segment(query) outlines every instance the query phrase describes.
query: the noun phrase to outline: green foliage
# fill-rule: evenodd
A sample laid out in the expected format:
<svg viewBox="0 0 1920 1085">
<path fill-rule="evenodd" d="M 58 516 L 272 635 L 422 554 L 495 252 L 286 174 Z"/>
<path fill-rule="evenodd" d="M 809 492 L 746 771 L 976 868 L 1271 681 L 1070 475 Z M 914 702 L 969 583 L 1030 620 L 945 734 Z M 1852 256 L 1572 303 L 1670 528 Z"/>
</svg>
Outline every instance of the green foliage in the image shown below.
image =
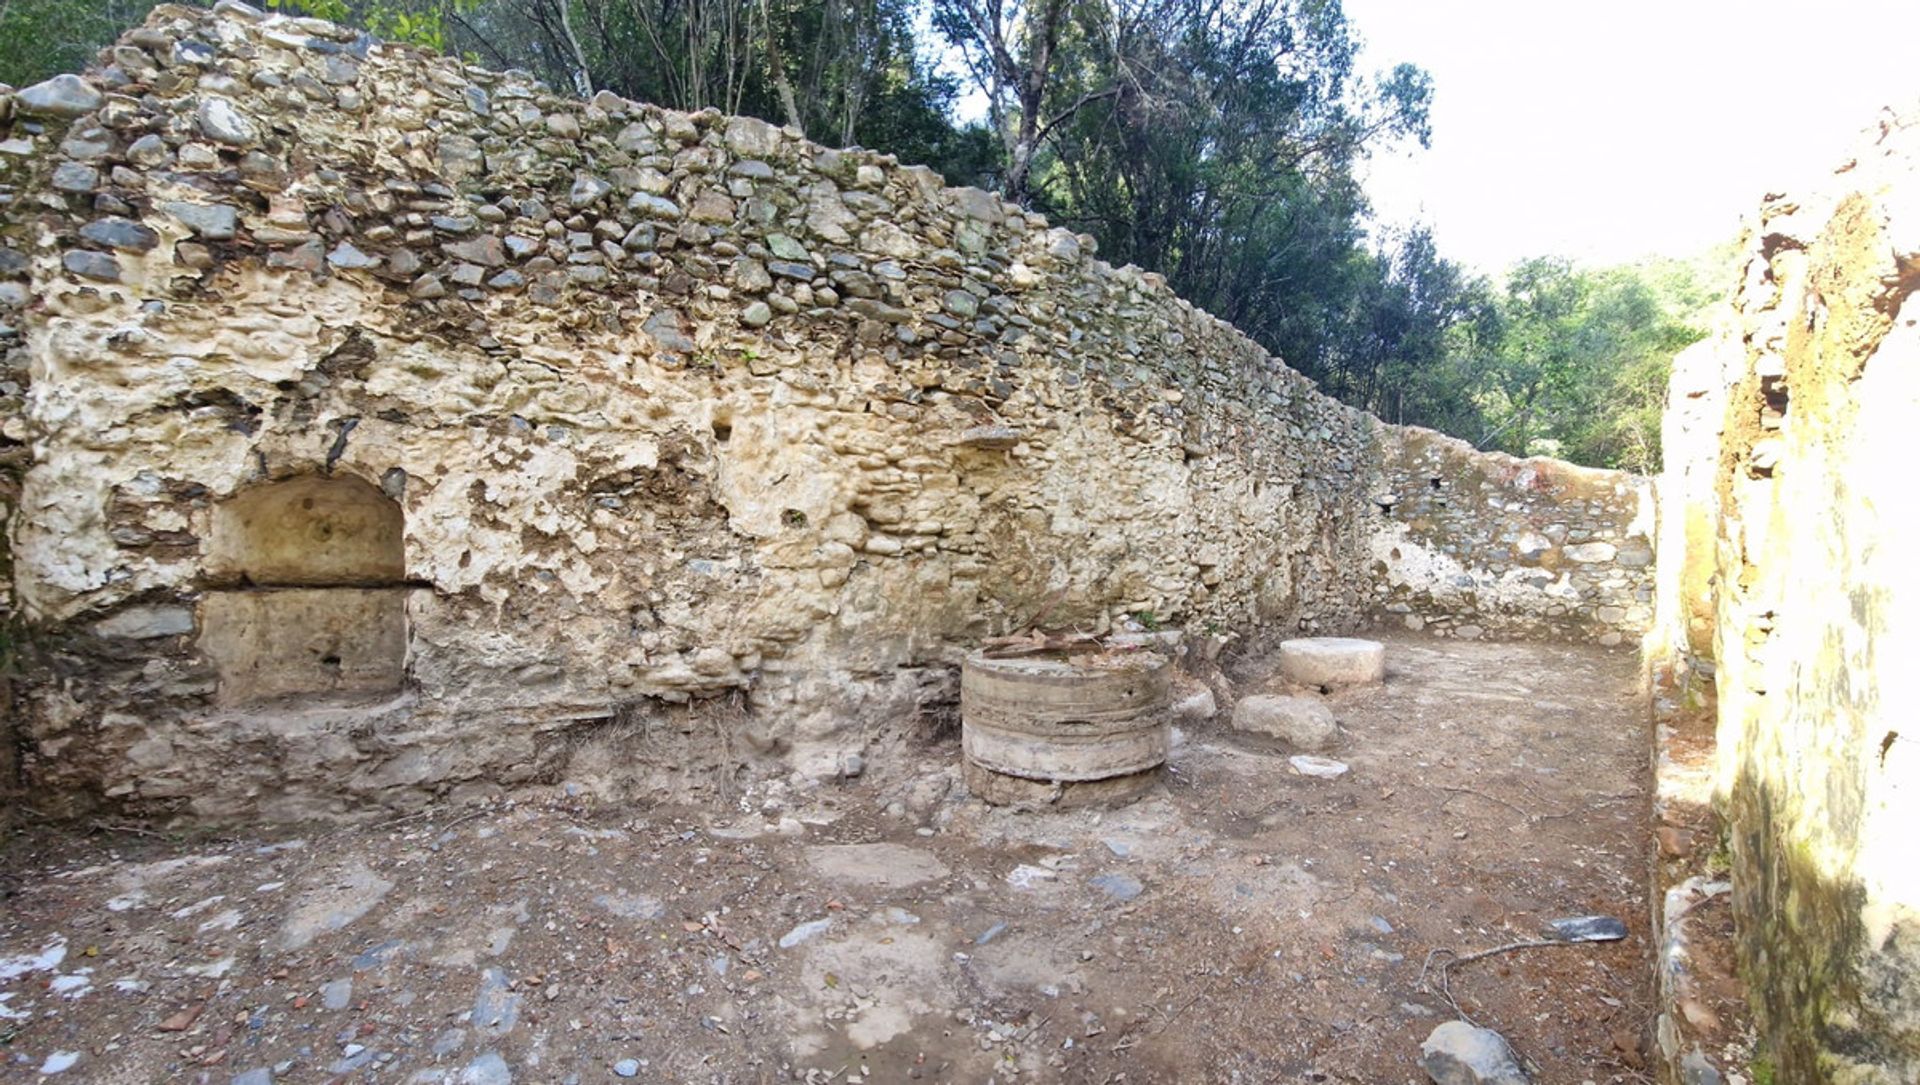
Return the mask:
<svg viewBox="0 0 1920 1085">
<path fill-rule="evenodd" d="M 1707 874 L 1717 877 L 1725 876 L 1731 873 L 1733 864 L 1730 835 L 1727 829 L 1722 826 L 1714 848 L 1707 857 L 1705 868 Z"/>
<path fill-rule="evenodd" d="M 631 98 L 689 111 L 711 107 L 800 127 L 812 139 L 831 146 L 859 145 L 886 149 L 907 161 L 929 164 L 956 182 L 971 183 L 991 169 L 992 143 L 986 131 L 953 125 L 947 117 L 957 88 L 952 80 L 934 74 L 917 50 L 912 30 L 913 0 L 480 0 L 446 20 L 448 46 L 494 67 L 518 67 L 534 71 L 554 85 L 583 93 L 604 88 Z"/>
<path fill-rule="evenodd" d="M 267 7 L 272 10 L 290 12 L 343 23 L 349 21 L 352 11 L 345 0 L 267 0 Z"/>
<path fill-rule="evenodd" d="M 1337 397 L 1394 421 L 1425 425 L 1519 454 L 1545 452 L 1592 464 L 1651 470 L 1658 466 L 1658 421 L 1670 356 L 1699 335 L 1688 323 L 1700 293 L 1680 266 L 1588 272 L 1549 258 L 1516 266 L 1503 288 L 1467 274 L 1442 257 L 1425 229 L 1369 240 L 1357 168 L 1368 154 L 1389 142 L 1427 142 L 1431 79 L 1409 63 L 1369 78 L 1356 70 L 1357 43 L 1339 5 L 1319 0 L 935 0 L 935 25 L 964 54 L 1002 146 L 1002 189 L 1098 239 L 1103 256 L 1163 272 L 1178 293 L 1243 330 Z"/>
<path fill-rule="evenodd" d="M 1479 443 L 1521 454 L 1549 454 L 1577 462 L 1649 472 L 1659 468 L 1659 425 L 1672 356 L 1703 334 L 1693 323 L 1702 302 L 1695 278 L 1685 267 L 1671 263 L 1587 271 L 1562 260 L 1542 258 L 1523 262 L 1511 271 L 1499 307 L 1501 329 L 1498 337 L 1483 346 L 1485 363 L 1471 393 L 1485 426 Z"/>
<path fill-rule="evenodd" d="M 0 82 L 23 87 L 63 72 L 78 71 L 89 63 L 99 49 L 113 41 L 123 30 L 141 20 L 158 0 L 0 0 Z"/>
<path fill-rule="evenodd" d="M 363 27 L 376 37 L 444 50 L 451 20 L 478 9 L 480 0 L 302 0 L 265 0 L 268 8 Z"/>
</svg>

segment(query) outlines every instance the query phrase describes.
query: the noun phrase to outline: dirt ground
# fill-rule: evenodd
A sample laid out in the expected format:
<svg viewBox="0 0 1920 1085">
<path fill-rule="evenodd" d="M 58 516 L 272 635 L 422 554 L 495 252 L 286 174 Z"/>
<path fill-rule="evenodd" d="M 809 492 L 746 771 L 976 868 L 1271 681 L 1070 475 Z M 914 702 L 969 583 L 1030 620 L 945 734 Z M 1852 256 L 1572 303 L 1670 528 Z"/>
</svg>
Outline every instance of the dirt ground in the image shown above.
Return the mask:
<svg viewBox="0 0 1920 1085">
<path fill-rule="evenodd" d="M 1461 965 L 1449 976 L 1460 1010 L 1505 1034 L 1542 1083 L 1643 1082 L 1640 1048 L 1649 1016 L 1647 717 L 1631 653 L 1562 646 L 1390 639 L 1387 684 L 1334 697 L 1348 775 L 1326 780 L 1291 773 L 1284 748 L 1232 734 L 1223 720 L 1180 736 L 1164 787 L 1121 810 L 1023 813 L 985 807 L 958 786 L 958 740 L 917 745 L 845 783 L 757 785 L 730 810 L 594 808 L 559 786 L 480 810 L 448 809 L 397 824 L 234 839 L 26 828 L 9 841 L 0 872 L 0 1080 L 102 1083 L 367 1081 L 485 1085 L 579 1082 L 1421 1082 L 1419 1042 L 1454 1011 L 1432 985 L 1446 949 L 1462 954 L 1538 937 L 1546 920 L 1598 912 L 1626 921 L 1627 940 L 1522 950 Z M 1258 664 L 1240 674 L 1242 695 L 1265 682 Z"/>
</svg>

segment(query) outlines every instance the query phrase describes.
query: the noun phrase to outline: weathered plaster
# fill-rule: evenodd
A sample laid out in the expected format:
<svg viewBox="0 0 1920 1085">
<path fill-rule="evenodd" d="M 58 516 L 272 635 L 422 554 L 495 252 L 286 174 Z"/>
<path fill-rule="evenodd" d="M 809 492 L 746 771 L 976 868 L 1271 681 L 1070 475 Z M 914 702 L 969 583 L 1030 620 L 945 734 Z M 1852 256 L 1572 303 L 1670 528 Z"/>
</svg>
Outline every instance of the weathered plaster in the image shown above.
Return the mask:
<svg viewBox="0 0 1920 1085">
<path fill-rule="evenodd" d="M 1718 797 L 1729 825 L 1737 925 L 1748 986 L 1779 1081 L 1887 1085 L 1920 1080 L 1920 868 L 1914 861 L 1914 827 L 1920 824 L 1920 769 L 1911 722 L 1920 711 L 1920 575 L 1910 557 L 1920 545 L 1920 519 L 1910 510 L 1910 446 L 1920 410 L 1920 313 L 1910 304 L 1920 273 L 1920 122 L 1887 115 L 1881 129 L 1820 193 L 1771 197 L 1746 235 L 1732 324 L 1674 377 L 1677 395 L 1715 371 L 1726 375 L 1723 418 L 1669 448 L 1667 491 L 1687 495 L 1663 544 L 1668 580 L 1682 587 L 1666 640 L 1669 650 L 1698 652 L 1703 625 L 1711 633 L 1718 702 Z M 1718 522 L 1710 539 L 1698 529 L 1703 515 Z M 1714 607 L 1702 615 L 1702 590 Z"/>
<path fill-rule="evenodd" d="M 19 607 L 36 632 L 23 742 L 33 786 L 76 805 L 97 798 L 202 817 L 306 817 L 584 775 L 608 794 L 721 794 L 738 772 L 835 773 L 953 700 L 955 665 L 970 644 L 1036 622 L 1097 632 L 1136 621 L 1226 638 L 1349 631 L 1377 609 L 1372 544 L 1393 526 L 1377 507 L 1385 448 L 1424 441 L 1329 399 L 1241 334 L 1175 298 L 1157 276 L 1094 260 L 1091 240 L 879 153 L 828 150 L 756 119 L 669 112 L 602 94 L 587 102 L 334 26 L 222 5 L 214 13 L 163 6 L 84 78 L 101 102 L 76 116 L 10 114 L 1 231 L 17 367 L 32 377 L 3 424 L 30 454 L 12 536 Z M 268 484 L 313 477 L 356 480 L 399 508 L 402 566 L 376 577 L 278 565 L 280 585 L 249 583 L 221 548 L 222 516 Z M 397 690 L 370 656 L 346 683 L 347 657 L 321 634 L 357 602 L 345 594 L 314 596 L 313 638 L 227 638 L 208 618 L 248 610 L 218 592 L 284 591 L 289 584 L 404 599 L 405 653 Z M 1534 629 L 1530 608 L 1602 604 L 1577 573 L 1553 590 L 1509 583 L 1483 618 L 1490 630 Z M 1527 512 L 1574 529 L 1618 510 L 1551 512 L 1543 490 Z M 1449 470 L 1479 479 L 1505 461 L 1449 451 Z M 1479 575 L 1479 557 L 1440 547 Z"/>
</svg>

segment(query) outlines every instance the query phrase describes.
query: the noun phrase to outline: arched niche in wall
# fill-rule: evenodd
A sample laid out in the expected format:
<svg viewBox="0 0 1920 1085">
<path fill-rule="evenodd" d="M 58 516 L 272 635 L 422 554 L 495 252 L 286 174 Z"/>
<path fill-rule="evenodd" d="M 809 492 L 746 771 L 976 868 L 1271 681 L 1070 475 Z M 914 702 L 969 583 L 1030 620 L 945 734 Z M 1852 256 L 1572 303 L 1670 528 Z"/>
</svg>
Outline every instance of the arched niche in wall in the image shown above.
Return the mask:
<svg viewBox="0 0 1920 1085">
<path fill-rule="evenodd" d="M 403 515 L 400 506 L 374 485 L 354 477 L 302 476 L 245 490 L 216 507 L 207 571 L 216 581 L 267 586 L 351 586 L 396 584 L 404 579 Z"/>
<path fill-rule="evenodd" d="M 203 596 L 200 646 L 220 672 L 220 701 L 235 704 L 293 697 L 366 695 L 397 691 L 405 683 L 406 595 L 402 509 L 378 488 L 358 478 L 305 476 L 249 488 L 215 507 L 204 573 L 218 587 Z"/>
</svg>

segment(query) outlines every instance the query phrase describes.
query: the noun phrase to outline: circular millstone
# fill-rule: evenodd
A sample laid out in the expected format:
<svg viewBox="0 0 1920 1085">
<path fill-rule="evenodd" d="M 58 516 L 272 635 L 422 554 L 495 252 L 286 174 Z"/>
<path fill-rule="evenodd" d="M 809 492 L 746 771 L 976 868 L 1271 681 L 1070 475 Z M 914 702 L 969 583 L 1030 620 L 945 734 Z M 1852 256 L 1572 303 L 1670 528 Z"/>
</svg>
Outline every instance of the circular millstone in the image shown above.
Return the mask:
<svg viewBox="0 0 1920 1085">
<path fill-rule="evenodd" d="M 977 653 L 964 662 L 961 693 L 962 743 L 971 790 L 985 801 L 999 805 L 1052 806 L 1125 801 L 1152 784 L 1155 770 L 1165 761 L 1170 743 L 1170 660 L 1152 652 L 1121 652 L 1065 656 L 1049 655 L 998 659 Z"/>
<path fill-rule="evenodd" d="M 1132 801 L 1151 789 L 1161 776 L 1160 768 L 1089 781 L 1045 781 L 999 773 L 966 760 L 963 764 L 963 778 L 970 794 L 991 805 L 1025 809 L 1118 806 Z"/>
<path fill-rule="evenodd" d="M 1288 681 L 1302 685 L 1321 687 L 1340 687 L 1382 682 L 1384 678 L 1384 646 L 1379 642 L 1354 638 L 1304 638 L 1284 641 L 1279 646 L 1280 673 Z"/>
</svg>

